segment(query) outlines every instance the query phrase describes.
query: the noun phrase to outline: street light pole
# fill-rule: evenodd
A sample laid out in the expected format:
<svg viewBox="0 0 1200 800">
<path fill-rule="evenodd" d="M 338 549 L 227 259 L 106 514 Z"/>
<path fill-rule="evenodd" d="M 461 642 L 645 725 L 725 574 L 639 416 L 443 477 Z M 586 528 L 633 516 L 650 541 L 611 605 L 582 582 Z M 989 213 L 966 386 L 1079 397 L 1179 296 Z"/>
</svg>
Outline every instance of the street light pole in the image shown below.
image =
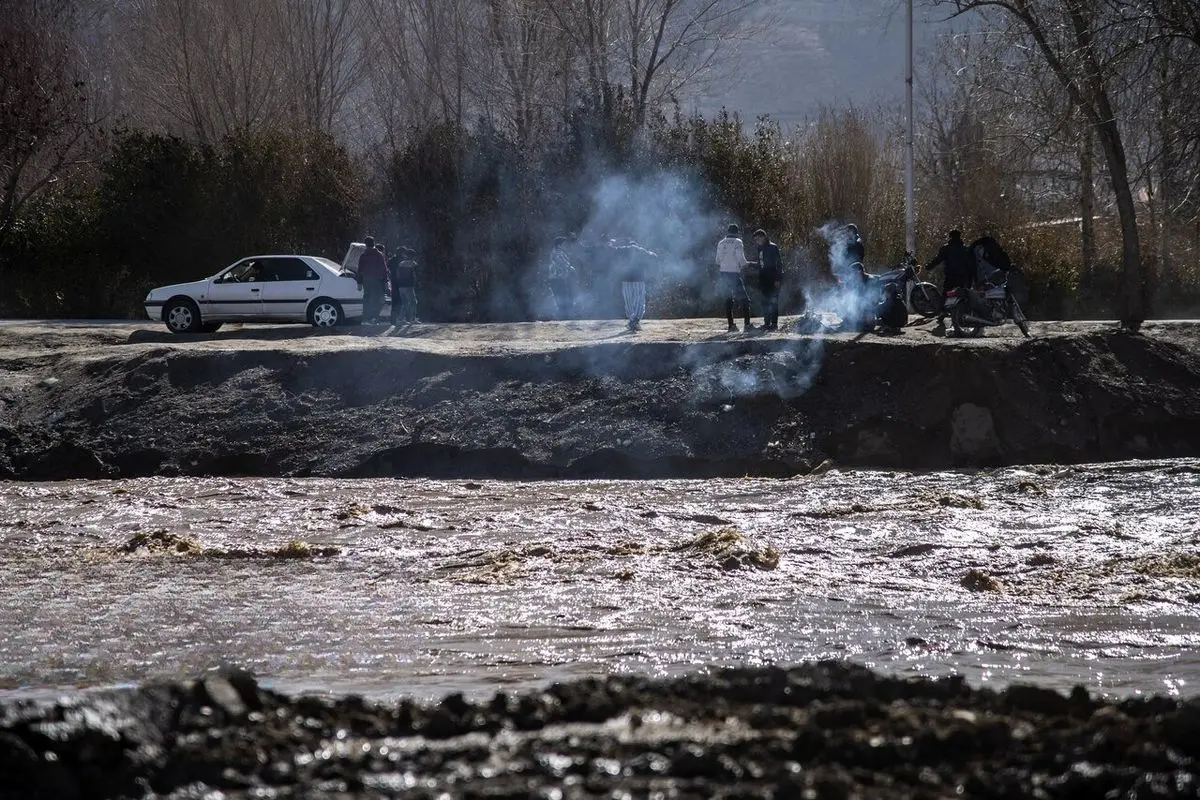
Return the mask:
<svg viewBox="0 0 1200 800">
<path fill-rule="evenodd" d="M 913 0 L 907 0 L 906 51 L 906 72 L 905 85 L 907 115 L 906 124 L 905 159 L 905 175 L 906 249 L 915 255 L 916 250 L 915 203 L 914 150 L 914 104 L 913 97 L 914 27 Z"/>
</svg>

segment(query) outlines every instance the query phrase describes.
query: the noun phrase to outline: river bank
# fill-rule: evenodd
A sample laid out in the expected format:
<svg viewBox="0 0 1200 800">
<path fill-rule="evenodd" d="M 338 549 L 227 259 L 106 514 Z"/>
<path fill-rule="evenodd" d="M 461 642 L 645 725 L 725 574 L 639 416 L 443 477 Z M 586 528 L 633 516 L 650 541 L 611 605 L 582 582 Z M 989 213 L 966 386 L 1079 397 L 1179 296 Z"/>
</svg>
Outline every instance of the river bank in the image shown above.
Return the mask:
<svg viewBox="0 0 1200 800">
<path fill-rule="evenodd" d="M 912 469 L 1195 455 L 1200 449 L 1200 328 L 1187 323 L 1152 323 L 1140 337 L 1090 323 L 1039 324 L 1028 342 L 1003 329 L 977 341 L 940 338 L 915 325 L 896 336 L 724 334 L 711 319 L 648 322 L 643 333 L 629 336 L 618 322 L 596 322 L 361 328 L 323 335 L 301 326 L 232 326 L 212 336 L 175 337 L 148 325 L 3 324 L 0 328 L 0 479 L 54 479 L 166 475 L 499 477 L 504 478 L 786 476 L 806 473 L 823 464 Z"/>
<path fill-rule="evenodd" d="M 681 798 L 746 797 L 882 798 L 1001 797 L 1195 797 L 1200 785 L 1200 701 L 1153 697 L 1113 702 L 1096 699 L 1080 688 L 1068 696 L 1019 684 L 1000 692 L 972 689 L 960 680 L 899 680 L 836 661 L 785 669 L 730 670 L 666 681 L 624 676 L 557 684 L 537 693 L 496 695 L 477 704 L 454 694 L 434 704 L 374 704 L 358 698 L 287 697 L 259 687 L 250 674 L 234 670 L 208 673 L 195 681 L 90 693 L 51 703 L 0 704 L 0 763 L 9 779 L 0 792 L 2 798 L 208 797 L 213 789 L 226 798 L 365 797 L 439 798 L 668 796 Z"/>
</svg>

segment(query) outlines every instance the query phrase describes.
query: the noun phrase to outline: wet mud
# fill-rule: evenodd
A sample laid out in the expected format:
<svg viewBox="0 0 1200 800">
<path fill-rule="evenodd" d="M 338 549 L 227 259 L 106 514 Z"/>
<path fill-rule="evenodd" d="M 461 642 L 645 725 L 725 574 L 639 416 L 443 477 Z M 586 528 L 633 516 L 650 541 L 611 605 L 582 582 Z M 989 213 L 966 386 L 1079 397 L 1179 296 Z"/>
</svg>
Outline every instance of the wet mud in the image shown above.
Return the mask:
<svg viewBox="0 0 1200 800">
<path fill-rule="evenodd" d="M 414 338 L 333 335 L 283 337 L 278 328 L 185 340 L 138 330 L 128 333 L 0 328 L 0 478 L 37 480 L 167 475 L 485 477 L 510 479 L 788 477 L 836 465 L 920 469 L 969 466 L 1193 456 L 1200 452 L 1200 349 L 1195 326 L 1159 324 L 1137 337 L 1098 327 L 1045 332 L 1037 339 L 944 340 L 915 327 L 893 337 L 697 335 L 699 321 L 658 322 L 637 338 L 614 338 L 602 322 L 495 330 L 488 341 L 489 326 L 434 327 Z"/>
<path fill-rule="evenodd" d="M 0 703 L 0 769 L 9 777 L 0 791 L 3 800 L 86 800 L 90 798 L 527 798 L 645 797 L 854 798 L 1194 798 L 1200 791 L 1200 701 L 1155 697 L 1106 702 L 1079 688 L 1067 695 L 1019 684 L 1000 691 L 970 689 L 961 679 L 903 680 L 879 676 L 861 667 L 829 661 L 794 668 L 727 670 L 672 680 L 622 677 L 561 683 L 533 693 L 499 693 L 475 703 L 455 693 L 433 703 L 376 704 L 357 697 L 287 697 L 260 687 L 248 673 L 230 669 L 206 673 L 196 681 L 92 693 L 56 702 Z"/>
</svg>

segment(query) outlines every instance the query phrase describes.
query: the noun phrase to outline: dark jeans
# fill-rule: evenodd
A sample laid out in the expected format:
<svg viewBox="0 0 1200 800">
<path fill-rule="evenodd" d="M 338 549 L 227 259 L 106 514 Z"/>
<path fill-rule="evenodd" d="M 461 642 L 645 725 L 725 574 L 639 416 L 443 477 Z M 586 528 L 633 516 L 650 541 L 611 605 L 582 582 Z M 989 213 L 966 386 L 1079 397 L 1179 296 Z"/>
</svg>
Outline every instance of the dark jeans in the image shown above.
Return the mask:
<svg viewBox="0 0 1200 800">
<path fill-rule="evenodd" d="M 725 301 L 725 307 L 728 324 L 732 326 L 734 324 L 733 313 L 735 303 L 741 303 L 744 314 L 744 322 L 748 327 L 751 323 L 749 298 L 741 274 L 735 273 L 721 272 L 719 278 L 719 290 Z"/>
<path fill-rule="evenodd" d="M 763 296 L 763 304 L 764 326 L 773 328 L 778 326 L 780 286 L 774 281 L 760 283 L 760 290 Z"/>
<path fill-rule="evenodd" d="M 382 280 L 368 279 L 363 281 L 364 298 L 363 315 L 364 320 L 370 321 L 377 320 L 382 310 L 386 283 Z"/>
<path fill-rule="evenodd" d="M 402 321 L 415 322 L 416 318 L 417 300 L 415 287 L 393 286 L 391 313 L 391 320 L 394 325 Z"/>
</svg>

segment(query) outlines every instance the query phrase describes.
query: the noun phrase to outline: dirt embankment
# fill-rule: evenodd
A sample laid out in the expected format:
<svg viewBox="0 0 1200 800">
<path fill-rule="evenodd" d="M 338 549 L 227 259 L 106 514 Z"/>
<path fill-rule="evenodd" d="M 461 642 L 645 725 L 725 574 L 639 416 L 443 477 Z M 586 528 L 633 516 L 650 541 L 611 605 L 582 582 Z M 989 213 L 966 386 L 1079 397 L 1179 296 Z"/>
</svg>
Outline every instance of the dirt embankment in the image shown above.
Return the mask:
<svg viewBox="0 0 1200 800">
<path fill-rule="evenodd" d="M 1200 701 L 1157 697 L 1108 703 L 1077 689 L 1069 696 L 1022 685 L 999 692 L 973 690 L 955 677 L 937 681 L 884 678 L 850 664 L 826 662 L 792 669 L 731 670 L 670 681 L 620 677 L 555 685 L 543 692 L 512 696 L 501 693 L 479 704 L 454 694 L 435 705 L 376 705 L 359 699 L 288 698 L 260 688 L 251 676 L 235 671 L 214 672 L 195 682 L 80 695 L 51 704 L 10 703 L 0 707 L 0 798 L 72 800 L 142 796 L 202 797 L 217 789 L 223 797 L 381 797 L 438 798 L 670 796 L 684 798 L 742 797 L 975 798 L 1195 797 L 1200 788 Z"/>
<path fill-rule="evenodd" d="M 1045 330 L 1033 340 L 994 337 L 979 341 L 942 340 L 914 327 L 895 337 L 710 335 L 712 321 L 653 324 L 636 338 L 614 334 L 617 322 L 568 325 L 426 327 L 403 338 L 381 336 L 376 328 L 349 335 L 313 336 L 304 328 L 247 328 L 190 341 L 135 329 L 0 329 L 0 478 L 130 477 L 160 474 L 482 476 L 511 478 L 790 475 L 809 471 L 827 460 L 846 465 L 917 468 L 1194 455 L 1200 452 L 1200 350 L 1194 325 L 1160 325 L 1137 337 L 1097 326 Z"/>
</svg>

